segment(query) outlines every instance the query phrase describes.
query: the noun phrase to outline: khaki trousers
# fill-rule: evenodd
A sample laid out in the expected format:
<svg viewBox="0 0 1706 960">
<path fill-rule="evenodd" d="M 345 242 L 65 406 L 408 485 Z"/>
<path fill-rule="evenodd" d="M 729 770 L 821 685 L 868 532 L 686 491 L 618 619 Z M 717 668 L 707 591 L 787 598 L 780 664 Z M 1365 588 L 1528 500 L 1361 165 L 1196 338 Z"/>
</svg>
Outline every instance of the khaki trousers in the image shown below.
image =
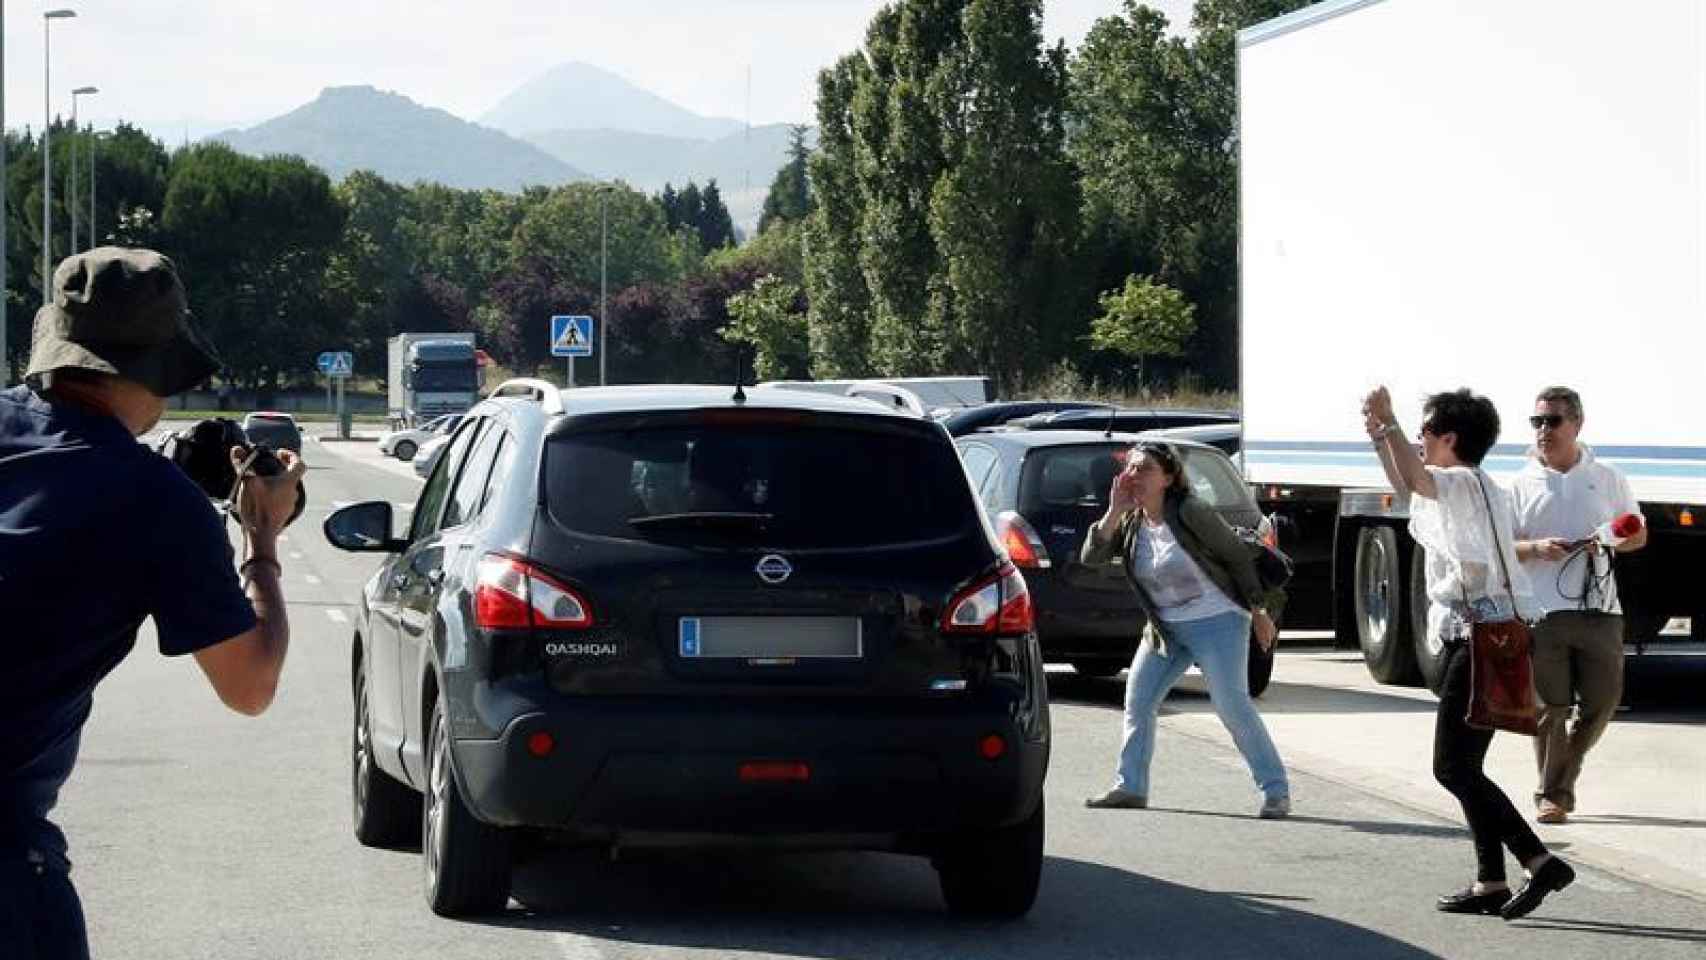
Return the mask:
<svg viewBox="0 0 1706 960">
<path fill-rule="evenodd" d="M 1534 803 L 1549 800 L 1570 812 L 1576 807 L 1575 786 L 1588 751 L 1597 743 L 1619 705 L 1623 689 L 1623 621 L 1621 616 L 1578 612 L 1558 612 L 1547 615 L 1534 630 L 1533 667 L 1540 712 L 1538 733 L 1534 739 L 1539 780 Z M 1579 707 L 1572 721 L 1572 704 L 1579 700 Z"/>
</svg>

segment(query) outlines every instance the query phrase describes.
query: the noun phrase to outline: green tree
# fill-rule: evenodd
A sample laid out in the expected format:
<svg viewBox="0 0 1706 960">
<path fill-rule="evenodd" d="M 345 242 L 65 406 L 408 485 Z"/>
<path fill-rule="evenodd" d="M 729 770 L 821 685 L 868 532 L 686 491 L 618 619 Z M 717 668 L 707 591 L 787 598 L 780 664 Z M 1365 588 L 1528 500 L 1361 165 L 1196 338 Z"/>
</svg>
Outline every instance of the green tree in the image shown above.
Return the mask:
<svg viewBox="0 0 1706 960">
<path fill-rule="evenodd" d="M 321 293 L 326 266 L 343 230 L 345 211 L 325 174 L 297 157 L 277 156 L 260 159 L 244 156 L 219 143 L 181 149 L 174 157 L 160 225 L 161 248 L 177 261 L 199 320 L 225 363 L 228 377 L 263 388 L 277 387 L 283 379 L 311 377 L 315 355 L 332 343 L 343 343 L 351 333 Z"/>
<path fill-rule="evenodd" d="M 1196 329 L 1194 307 L 1176 290 L 1147 277 L 1130 276 L 1121 290 L 1104 293 L 1099 300 L 1102 312 L 1092 323 L 1089 341 L 1093 347 L 1134 359 L 1137 363 L 1135 381 L 1140 388 L 1144 387 L 1143 366 L 1146 359 L 1154 357 L 1176 357 L 1182 355 L 1187 341 Z"/>
<path fill-rule="evenodd" d="M 790 125 L 789 134 L 788 161 L 775 175 L 764 202 L 757 228 L 760 235 L 779 223 L 803 221 L 815 205 L 811 189 L 808 166 L 811 150 L 805 143 L 810 130 L 807 125 Z"/>
<path fill-rule="evenodd" d="M 961 49 L 942 63 L 932 87 L 942 121 L 944 169 L 932 189 L 929 224 L 943 263 L 933 306 L 948 334 L 947 359 L 963 372 L 982 371 L 994 376 L 1001 390 L 1011 390 L 1026 374 L 1038 371 L 1061 344 L 1049 342 L 1062 327 L 1078 293 L 1071 257 L 1077 226 L 1078 192 L 1063 150 L 1067 84 L 1065 48 L 1043 49 L 1042 0 L 971 0 L 962 17 Z M 940 306 L 950 296 L 951 308 Z"/>
<path fill-rule="evenodd" d="M 774 276 L 764 276 L 751 289 L 730 297 L 726 306 L 733 321 L 718 332 L 727 341 L 752 347 L 755 353 L 753 369 L 757 380 L 802 378 L 808 375 L 810 353 L 804 312 L 799 307 L 799 287 Z"/>
<path fill-rule="evenodd" d="M 863 201 L 858 191 L 851 102 L 861 74 L 869 69 L 861 54 L 849 55 L 819 74 L 816 107 L 819 124 L 819 150 L 808 159 L 809 174 L 818 202 L 806 219 L 802 240 L 804 285 L 809 303 L 807 321 L 814 376 L 828 378 L 865 376 L 870 372 L 868 315 L 871 297 L 861 265 Z"/>
</svg>

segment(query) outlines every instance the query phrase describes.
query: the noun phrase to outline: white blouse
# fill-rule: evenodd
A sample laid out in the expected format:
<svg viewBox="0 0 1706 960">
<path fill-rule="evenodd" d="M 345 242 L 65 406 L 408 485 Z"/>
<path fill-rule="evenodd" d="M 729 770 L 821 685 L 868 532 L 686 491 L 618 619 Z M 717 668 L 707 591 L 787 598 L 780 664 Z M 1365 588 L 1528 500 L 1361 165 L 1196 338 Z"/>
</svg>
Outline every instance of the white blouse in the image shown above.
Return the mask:
<svg viewBox="0 0 1706 960">
<path fill-rule="evenodd" d="M 1461 615 L 1473 610 L 1474 619 L 1493 620 L 1538 616 L 1526 573 L 1517 561 L 1514 545 L 1515 508 L 1511 494 L 1476 468 L 1462 466 L 1445 468 L 1427 466 L 1438 491 L 1434 500 L 1418 495 L 1411 496 L 1409 529 L 1414 540 L 1426 550 L 1426 584 L 1429 601 L 1428 628 L 1432 636 L 1450 636 L 1456 630 L 1453 608 Z M 1486 507 L 1492 503 L 1492 524 Z M 1511 589 L 1506 589 L 1506 571 Z"/>
</svg>

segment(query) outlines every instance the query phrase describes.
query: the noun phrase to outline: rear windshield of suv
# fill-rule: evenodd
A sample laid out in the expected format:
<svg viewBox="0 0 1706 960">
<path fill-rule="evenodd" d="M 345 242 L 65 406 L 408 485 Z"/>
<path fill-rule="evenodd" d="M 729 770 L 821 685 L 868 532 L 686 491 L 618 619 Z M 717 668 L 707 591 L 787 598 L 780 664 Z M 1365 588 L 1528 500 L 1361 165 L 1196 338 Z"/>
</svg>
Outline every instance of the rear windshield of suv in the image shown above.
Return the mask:
<svg viewBox="0 0 1706 960">
<path fill-rule="evenodd" d="M 292 422 L 269 418 L 258 418 L 251 421 L 244 431 L 250 442 L 263 443 L 276 447 L 283 446 L 294 447 L 300 443 L 300 432 Z"/>
<path fill-rule="evenodd" d="M 1039 448 L 1027 457 L 1021 489 L 1021 512 L 1078 505 L 1105 510 L 1111 481 L 1121 468 L 1128 445 L 1123 443 Z M 1224 455 L 1212 450 L 1181 446 L 1174 448 L 1180 455 L 1188 484 L 1197 496 L 1216 508 L 1244 508 L 1252 505 L 1251 496 L 1237 472 Z"/>
<path fill-rule="evenodd" d="M 978 523 L 977 509 L 951 444 L 919 436 L 842 427 L 714 424 L 567 433 L 554 438 L 546 449 L 546 485 L 551 515 L 567 529 L 598 536 L 713 545 L 750 542 L 786 549 L 852 548 L 938 539 L 962 534 Z"/>
</svg>

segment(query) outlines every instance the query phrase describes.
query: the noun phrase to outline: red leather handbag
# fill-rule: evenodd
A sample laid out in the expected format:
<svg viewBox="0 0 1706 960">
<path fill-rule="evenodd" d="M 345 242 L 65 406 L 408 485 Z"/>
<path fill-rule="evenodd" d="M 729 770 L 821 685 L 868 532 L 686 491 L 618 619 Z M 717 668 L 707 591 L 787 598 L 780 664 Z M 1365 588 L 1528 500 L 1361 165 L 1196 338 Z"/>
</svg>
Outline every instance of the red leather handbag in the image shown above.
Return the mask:
<svg viewBox="0 0 1706 960">
<path fill-rule="evenodd" d="M 1532 658 L 1532 635 L 1527 623 L 1518 618 L 1472 623 L 1470 640 L 1471 672 L 1471 691 L 1465 723 L 1480 729 L 1500 730 L 1532 736 L 1537 733 L 1539 711 L 1534 684 Z M 1506 588 L 1514 606 L 1514 595 L 1484 479 L 1478 475 Z"/>
</svg>

